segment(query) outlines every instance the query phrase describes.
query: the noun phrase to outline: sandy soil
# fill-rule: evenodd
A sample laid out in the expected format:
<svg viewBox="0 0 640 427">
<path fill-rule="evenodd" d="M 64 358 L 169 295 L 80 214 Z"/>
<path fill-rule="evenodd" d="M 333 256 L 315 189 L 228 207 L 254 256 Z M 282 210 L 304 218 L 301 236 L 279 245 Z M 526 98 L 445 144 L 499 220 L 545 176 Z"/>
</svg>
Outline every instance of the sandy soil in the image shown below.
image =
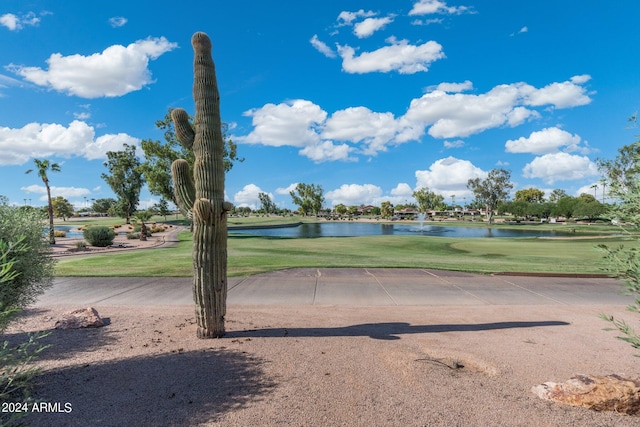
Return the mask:
<svg viewBox="0 0 640 427">
<path fill-rule="evenodd" d="M 229 306 L 225 338 L 204 341 L 196 338 L 192 306 L 166 307 L 99 307 L 100 315 L 109 321 L 105 328 L 78 330 L 52 330 L 55 320 L 69 307 L 51 307 L 29 310 L 7 335 L 11 341 L 24 339 L 28 331 L 51 330 L 43 342 L 51 345 L 37 361 L 43 370 L 37 378 L 34 396 L 60 405 L 61 413 L 31 413 L 26 420 L 33 426 L 278 426 L 623 426 L 639 426 L 640 418 L 565 406 L 540 400 L 530 390 L 533 385 L 548 381 L 562 382 L 576 374 L 637 376 L 639 364 L 632 348 L 602 329 L 607 325 L 596 317 L 599 312 L 631 316 L 620 306 L 412 307 L 327 307 Z"/>
</svg>

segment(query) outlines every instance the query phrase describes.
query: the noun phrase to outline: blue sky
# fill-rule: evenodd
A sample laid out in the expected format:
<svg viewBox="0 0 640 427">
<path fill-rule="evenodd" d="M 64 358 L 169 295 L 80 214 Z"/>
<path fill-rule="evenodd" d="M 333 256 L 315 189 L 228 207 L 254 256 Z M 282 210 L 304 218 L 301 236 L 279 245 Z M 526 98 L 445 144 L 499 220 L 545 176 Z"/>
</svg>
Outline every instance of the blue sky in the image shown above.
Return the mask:
<svg viewBox="0 0 640 427">
<path fill-rule="evenodd" d="M 226 195 L 234 204 L 258 207 L 258 192 L 269 193 L 279 207 L 292 207 L 289 191 L 297 182 L 320 184 L 325 191 L 325 206 L 412 202 L 411 191 L 422 186 L 462 203 L 473 200 L 465 182 L 500 166 L 511 171 L 514 190 L 535 187 L 548 192 L 559 187 L 572 195 L 589 192 L 600 179 L 594 160 L 615 157 L 618 148 L 634 141 L 634 131 L 628 129 L 627 118 L 640 108 L 640 78 L 636 30 L 640 1 L 624 0 L 611 3 L 587 0 L 542 1 L 402 0 L 393 1 L 237 0 L 232 2 L 204 1 L 112 1 L 107 2 L 3 0 L 0 8 L 0 193 L 16 204 L 45 205 L 44 187 L 35 174 L 24 175 L 38 157 L 61 163 L 62 172 L 49 174 L 54 196 L 63 195 L 79 208 L 94 199 L 114 196 L 102 177 L 106 152 L 145 139 L 163 139 L 155 124 L 170 108 L 182 107 L 193 113 L 191 34 L 202 30 L 211 36 L 221 98 L 222 120 L 228 123 L 244 162 L 236 164 L 226 179 Z M 143 189 L 140 206 L 144 208 L 160 199 Z M 601 200 L 602 188 L 594 190 Z"/>
</svg>

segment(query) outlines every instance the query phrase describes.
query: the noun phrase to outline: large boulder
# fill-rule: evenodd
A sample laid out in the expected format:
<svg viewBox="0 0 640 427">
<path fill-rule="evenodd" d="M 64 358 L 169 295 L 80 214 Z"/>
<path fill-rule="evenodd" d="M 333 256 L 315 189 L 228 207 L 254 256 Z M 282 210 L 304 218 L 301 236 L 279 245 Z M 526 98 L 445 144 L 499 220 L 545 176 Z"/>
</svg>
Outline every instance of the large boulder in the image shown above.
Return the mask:
<svg viewBox="0 0 640 427">
<path fill-rule="evenodd" d="M 62 318 L 56 322 L 55 327 L 57 329 L 69 329 L 90 328 L 101 327 L 105 324 L 99 315 L 96 309 L 92 307 L 89 307 L 85 309 L 79 309 L 63 313 Z"/>
<path fill-rule="evenodd" d="M 633 415 L 640 415 L 640 378 L 630 379 L 615 375 L 597 376 L 578 375 L 562 383 L 547 382 L 533 387 L 532 392 L 543 399 L 575 406 L 584 407 L 598 411 L 608 410 Z"/>
</svg>

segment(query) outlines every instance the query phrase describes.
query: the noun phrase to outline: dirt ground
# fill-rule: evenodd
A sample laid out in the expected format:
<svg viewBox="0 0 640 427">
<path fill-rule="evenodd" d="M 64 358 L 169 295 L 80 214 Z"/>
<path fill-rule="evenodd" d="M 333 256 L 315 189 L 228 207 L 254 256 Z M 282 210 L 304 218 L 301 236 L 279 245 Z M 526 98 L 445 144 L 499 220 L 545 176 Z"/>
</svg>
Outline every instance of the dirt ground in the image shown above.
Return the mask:
<svg viewBox="0 0 640 427">
<path fill-rule="evenodd" d="M 638 417 L 565 406 L 541 400 L 530 391 L 532 386 L 549 381 L 562 382 L 577 374 L 638 376 L 638 360 L 632 348 L 605 330 L 597 314 L 603 312 L 629 317 L 623 306 L 485 306 L 408 307 L 256 306 L 229 306 L 226 337 L 210 340 L 196 339 L 193 306 L 135 307 L 98 307 L 108 324 L 100 329 L 52 330 L 61 313 L 73 307 L 45 307 L 29 310 L 7 335 L 11 341 L 24 339 L 29 331 L 48 330 L 51 334 L 41 341 L 50 345 L 36 362 L 42 369 L 35 382 L 34 397 L 58 404 L 59 411 L 28 414 L 27 422 L 34 426 L 276 426 L 280 425 L 317 426 L 639 426 Z"/>
</svg>

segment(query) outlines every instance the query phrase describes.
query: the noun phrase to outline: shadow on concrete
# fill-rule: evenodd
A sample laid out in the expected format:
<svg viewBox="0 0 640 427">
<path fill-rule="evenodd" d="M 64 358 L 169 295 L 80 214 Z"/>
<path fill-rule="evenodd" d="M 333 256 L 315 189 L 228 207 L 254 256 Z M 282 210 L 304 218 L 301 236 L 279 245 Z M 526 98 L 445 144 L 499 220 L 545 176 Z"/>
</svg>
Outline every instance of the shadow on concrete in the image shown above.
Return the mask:
<svg viewBox="0 0 640 427">
<path fill-rule="evenodd" d="M 133 426 L 196 425 L 214 422 L 227 411 L 236 410 L 252 402 L 259 401 L 275 386 L 275 382 L 266 376 L 262 368 L 263 360 L 241 352 L 222 349 L 208 349 L 198 351 L 180 352 L 118 360 L 95 364 L 76 366 L 44 372 L 36 377 L 33 398 L 52 402 L 70 403 L 72 411 L 68 413 L 32 413 L 24 420 L 31 426 L 75 426 L 108 425 Z"/>
<path fill-rule="evenodd" d="M 389 340 L 400 339 L 400 335 L 411 334 L 455 332 L 468 332 L 505 329 L 562 326 L 571 324 L 563 321 L 520 321 L 518 322 L 502 322 L 475 324 L 451 324 L 429 325 L 413 325 L 402 322 L 378 323 L 370 323 L 331 328 L 281 328 L 259 329 L 229 332 L 225 337 L 269 337 L 273 338 L 282 337 L 334 337 L 367 336 L 374 339 Z"/>
</svg>

